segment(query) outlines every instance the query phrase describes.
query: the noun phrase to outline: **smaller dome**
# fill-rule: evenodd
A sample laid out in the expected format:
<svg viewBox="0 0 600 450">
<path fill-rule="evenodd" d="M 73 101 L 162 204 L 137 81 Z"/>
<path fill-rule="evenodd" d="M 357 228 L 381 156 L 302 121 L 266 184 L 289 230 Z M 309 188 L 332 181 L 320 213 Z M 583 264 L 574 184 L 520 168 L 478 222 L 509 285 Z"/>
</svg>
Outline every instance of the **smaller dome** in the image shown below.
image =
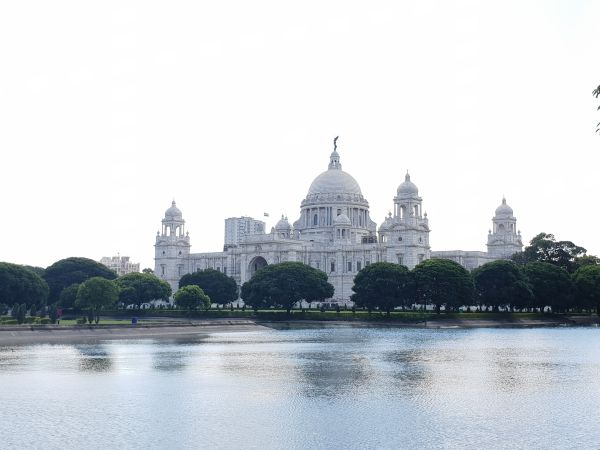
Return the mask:
<svg viewBox="0 0 600 450">
<path fill-rule="evenodd" d="M 512 216 L 513 214 L 513 210 L 506 202 L 506 200 L 503 196 L 502 203 L 502 204 L 496 208 L 495 213 L 496 216 Z"/>
<path fill-rule="evenodd" d="M 391 211 L 379 228 L 380 231 L 386 231 L 390 229 L 392 225 L 392 220 Z"/>
<path fill-rule="evenodd" d="M 285 230 L 287 231 L 291 229 L 291 225 L 289 223 L 287 218 L 283 214 L 280 219 L 275 226 L 275 230 L 279 231 L 281 230 Z"/>
<path fill-rule="evenodd" d="M 405 177 L 405 182 L 404 182 L 398 187 L 397 192 L 398 195 L 417 195 L 418 193 L 418 189 L 416 185 L 412 182 L 411 182 L 409 173 L 407 172 L 406 176 Z"/>
<path fill-rule="evenodd" d="M 182 212 L 176 207 L 176 203 L 174 199 L 172 202 L 172 206 L 165 211 L 165 217 L 166 219 L 175 220 L 181 220 L 182 218 Z"/>
<path fill-rule="evenodd" d="M 342 213 L 336 217 L 334 221 L 334 225 L 338 226 L 341 225 L 346 225 L 350 226 L 351 224 L 351 222 L 347 215 L 346 215 Z"/>
</svg>

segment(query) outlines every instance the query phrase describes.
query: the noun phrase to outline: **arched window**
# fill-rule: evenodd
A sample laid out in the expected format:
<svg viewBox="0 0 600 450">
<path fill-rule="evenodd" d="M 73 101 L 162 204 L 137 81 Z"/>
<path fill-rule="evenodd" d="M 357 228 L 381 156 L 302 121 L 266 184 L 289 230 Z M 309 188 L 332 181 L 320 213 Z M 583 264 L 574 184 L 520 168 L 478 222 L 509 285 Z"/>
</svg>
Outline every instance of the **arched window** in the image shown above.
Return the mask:
<svg viewBox="0 0 600 450">
<path fill-rule="evenodd" d="M 318 215 L 316 214 L 314 214 L 313 219 L 313 226 L 317 226 L 318 224 Z"/>
</svg>

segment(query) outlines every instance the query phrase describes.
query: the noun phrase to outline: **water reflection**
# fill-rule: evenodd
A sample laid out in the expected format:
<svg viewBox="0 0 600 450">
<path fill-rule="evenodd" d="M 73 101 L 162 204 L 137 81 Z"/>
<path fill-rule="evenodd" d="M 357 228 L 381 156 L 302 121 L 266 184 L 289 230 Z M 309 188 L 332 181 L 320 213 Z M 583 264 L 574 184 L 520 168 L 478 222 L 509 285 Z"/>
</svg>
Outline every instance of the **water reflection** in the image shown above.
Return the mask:
<svg viewBox="0 0 600 450">
<path fill-rule="evenodd" d="M 98 344 L 92 345 L 77 345 L 73 347 L 79 352 L 79 370 L 82 372 L 110 372 L 113 367 L 113 362 L 109 353 L 104 345 Z"/>
</svg>

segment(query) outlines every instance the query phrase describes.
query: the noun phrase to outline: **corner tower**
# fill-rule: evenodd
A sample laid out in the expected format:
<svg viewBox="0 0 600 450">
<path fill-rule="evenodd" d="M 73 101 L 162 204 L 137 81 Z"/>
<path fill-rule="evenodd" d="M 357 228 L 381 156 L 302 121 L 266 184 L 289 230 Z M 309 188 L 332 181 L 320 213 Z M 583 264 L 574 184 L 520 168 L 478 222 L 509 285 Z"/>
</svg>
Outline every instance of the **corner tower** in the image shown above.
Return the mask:
<svg viewBox="0 0 600 450">
<path fill-rule="evenodd" d="M 394 212 L 388 216 L 379 229 L 380 242 L 386 245 L 386 261 L 404 265 L 411 269 L 420 262 L 430 258 L 429 233 L 428 215 L 422 211 L 422 199 L 419 195 L 417 186 L 411 180 L 408 171 L 405 180 L 397 189 L 397 194 L 394 198 Z"/>
<path fill-rule="evenodd" d="M 173 200 L 171 207 L 165 211 L 165 216 L 162 220 L 162 230 L 157 232 L 155 247 L 155 274 L 160 278 L 170 284 L 174 294 L 178 288 L 178 284 L 180 279 L 184 274 L 189 273 L 189 265 L 190 243 L 189 233 L 185 233 L 185 221 L 183 220 L 181 211 L 177 208 L 175 200 Z"/>
<path fill-rule="evenodd" d="M 521 252 L 523 247 L 520 231 L 517 231 L 516 222 L 516 218 L 513 214 L 513 209 L 507 203 L 503 197 L 501 205 L 496 208 L 494 217 L 492 218 L 493 226 L 493 231 L 489 230 L 487 246 L 488 250 L 488 255 L 494 258 L 501 259 L 509 259 L 514 253 Z"/>
</svg>

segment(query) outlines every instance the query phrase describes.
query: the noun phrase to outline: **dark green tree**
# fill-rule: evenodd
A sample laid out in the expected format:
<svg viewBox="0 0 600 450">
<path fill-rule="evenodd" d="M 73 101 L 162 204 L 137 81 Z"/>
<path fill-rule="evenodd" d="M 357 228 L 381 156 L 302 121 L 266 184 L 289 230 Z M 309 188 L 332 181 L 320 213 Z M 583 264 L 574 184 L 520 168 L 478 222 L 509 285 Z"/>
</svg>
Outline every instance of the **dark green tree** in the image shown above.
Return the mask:
<svg viewBox="0 0 600 450">
<path fill-rule="evenodd" d="M 74 308 L 76 299 L 77 298 L 77 294 L 80 284 L 76 283 L 64 288 L 60 293 L 58 303 L 62 308 Z"/>
<path fill-rule="evenodd" d="M 25 322 L 26 315 L 27 309 L 27 305 L 23 303 L 23 304 L 18 305 L 17 310 L 16 319 L 19 324 L 21 324 Z"/>
<path fill-rule="evenodd" d="M 360 307 L 365 307 L 370 311 L 375 308 L 379 308 L 385 311 L 389 315 L 391 310 L 400 306 L 407 306 L 413 298 L 412 291 L 413 284 L 411 275 L 408 269 L 404 266 L 396 264 L 383 262 L 368 265 L 355 275 L 353 289 L 354 293 L 350 298 Z"/>
<path fill-rule="evenodd" d="M 51 305 L 49 308 L 49 317 L 52 324 L 55 324 L 58 318 L 58 310 L 56 306 L 55 305 Z"/>
<path fill-rule="evenodd" d="M 207 269 L 184 275 L 179 282 L 179 288 L 189 285 L 198 285 L 208 295 L 213 303 L 224 305 L 235 301 L 238 297 L 238 288 L 234 279 L 224 274 L 223 272 L 212 269 Z"/>
<path fill-rule="evenodd" d="M 50 289 L 49 299 L 49 303 L 55 303 L 59 300 L 60 292 L 65 288 L 76 283 L 81 283 L 93 277 L 102 277 L 109 280 L 113 280 L 117 277 L 116 273 L 102 264 L 87 258 L 77 257 L 70 257 L 56 262 L 47 268 L 44 277 Z"/>
<path fill-rule="evenodd" d="M 81 284 L 78 290 L 76 301 L 76 306 L 80 308 L 89 310 L 95 317 L 96 324 L 99 322 L 99 313 L 103 308 L 112 306 L 118 301 L 118 288 L 115 282 L 102 277 L 92 277 Z"/>
<path fill-rule="evenodd" d="M 441 306 L 445 306 L 446 311 L 465 305 L 472 304 L 474 293 L 474 284 L 470 273 L 463 267 L 459 264 L 453 261 L 444 259 L 429 259 L 419 264 L 413 269 L 413 273 L 416 289 L 417 298 L 420 303 L 431 304 L 435 305 L 437 314 L 440 312 Z"/>
<path fill-rule="evenodd" d="M 596 313 L 600 315 L 600 265 L 585 265 L 578 269 L 573 276 L 573 281 L 575 289 L 576 306 L 590 310 L 596 307 Z"/>
<path fill-rule="evenodd" d="M 116 279 L 116 282 L 121 292 L 120 301 L 126 304 L 135 304 L 139 307 L 142 303 L 146 303 L 155 300 L 167 300 L 170 296 L 172 292 L 170 285 L 152 274 L 144 273 L 130 273 Z"/>
<path fill-rule="evenodd" d="M 526 246 L 523 252 L 515 253 L 511 259 L 518 264 L 523 265 L 534 262 L 540 262 L 549 263 L 562 268 L 571 274 L 579 267 L 577 261 L 586 255 L 587 249 L 576 245 L 570 241 L 556 241 L 554 235 L 545 233 L 540 233 L 531 240 L 529 246 Z"/>
<path fill-rule="evenodd" d="M 175 293 L 174 298 L 175 303 L 179 308 L 191 310 L 195 310 L 199 308 L 204 309 L 209 309 L 211 304 L 211 300 L 198 285 L 186 285 L 181 288 Z"/>
<path fill-rule="evenodd" d="M 285 262 L 267 266 L 257 271 L 250 280 L 242 285 L 242 295 L 244 302 L 256 309 L 260 307 L 278 307 L 286 309 L 289 314 L 294 305 L 301 300 L 309 302 L 322 301 L 333 296 L 334 288 L 327 280 L 327 275 L 323 272 L 300 262 Z"/>
<path fill-rule="evenodd" d="M 533 293 L 521 268 L 515 262 L 504 260 L 499 260 L 487 263 L 473 270 L 472 274 L 475 285 L 475 299 L 477 304 L 491 306 L 496 310 L 502 306 L 507 306 L 521 309 L 530 306 L 533 299 Z"/>
<path fill-rule="evenodd" d="M 31 317 L 33 317 L 37 316 L 38 312 L 37 308 L 35 304 L 32 304 L 30 307 L 29 313 Z"/>
<path fill-rule="evenodd" d="M 6 315 L 8 313 L 8 309 L 9 309 L 8 305 L 4 303 L 0 303 L 0 316 Z"/>
<path fill-rule="evenodd" d="M 17 303 L 14 303 L 11 309 L 11 317 L 16 320 L 19 312 L 19 306 L 21 306 Z"/>
<path fill-rule="evenodd" d="M 551 307 L 553 312 L 561 312 L 573 306 L 573 284 L 571 278 L 566 270 L 556 265 L 544 262 L 535 262 L 524 265 L 524 271 L 532 287 L 532 291 L 534 295 L 534 301 L 533 305 L 542 311 L 547 306 Z"/>
<path fill-rule="evenodd" d="M 41 267 L 36 266 L 24 265 L 24 267 L 30 270 L 35 273 L 39 276 L 43 278 L 43 277 L 45 273 L 45 269 Z"/>
<path fill-rule="evenodd" d="M 154 273 L 153 269 L 149 268 L 144 268 L 142 271 L 142 273 L 153 274 L 154 274 Z"/>
<path fill-rule="evenodd" d="M 48 297 L 48 286 L 45 281 L 32 271 L 23 266 L 4 262 L 0 262 L 0 302 L 9 304 L 17 302 L 23 302 L 28 306 L 34 304 L 45 305 Z"/>
</svg>

